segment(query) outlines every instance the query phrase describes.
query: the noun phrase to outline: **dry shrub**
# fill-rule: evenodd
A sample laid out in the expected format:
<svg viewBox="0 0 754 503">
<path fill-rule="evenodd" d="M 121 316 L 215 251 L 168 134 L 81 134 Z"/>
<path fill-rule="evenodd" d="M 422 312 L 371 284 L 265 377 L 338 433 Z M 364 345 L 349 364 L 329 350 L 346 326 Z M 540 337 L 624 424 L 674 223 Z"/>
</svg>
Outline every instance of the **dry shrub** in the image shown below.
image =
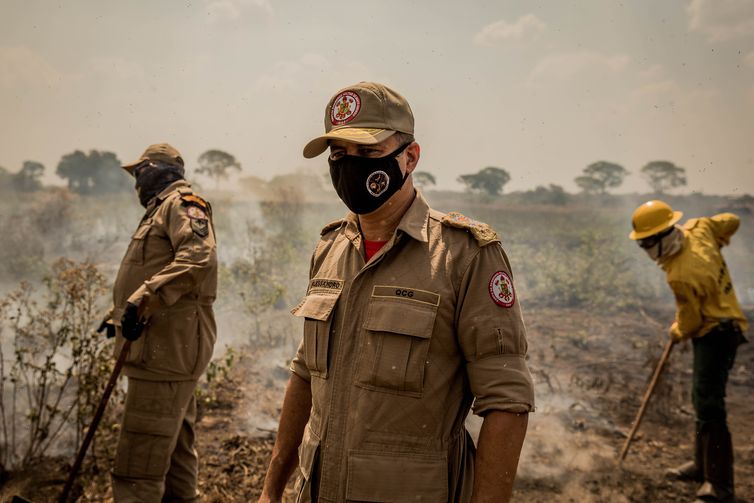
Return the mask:
<svg viewBox="0 0 754 503">
<path fill-rule="evenodd" d="M 37 288 L 26 282 L 0 301 L 0 448 L 0 462 L 9 469 L 28 467 L 46 456 L 68 451 L 79 445 L 93 414 L 113 366 L 110 344 L 93 331 L 99 321 L 106 285 L 105 280 L 94 265 L 61 259 L 53 263 L 51 275 Z M 103 421 L 98 437 L 111 436 L 115 431 L 115 414 L 111 406 Z M 100 443 L 95 440 L 94 453 L 109 459 L 114 443 L 111 439 Z M 116 390 L 115 400 L 121 401 L 123 392 Z"/>
<path fill-rule="evenodd" d="M 251 327 L 248 337 L 249 344 L 253 347 L 275 347 L 289 343 L 292 335 L 289 324 L 281 322 L 288 319 L 287 308 L 297 302 L 302 294 L 297 287 L 305 287 L 311 247 L 302 223 L 306 207 L 301 190 L 292 187 L 282 186 L 274 189 L 267 200 L 260 202 L 261 226 L 247 220 L 248 248 L 244 254 L 227 266 L 220 266 L 220 289 L 232 292 L 230 306 L 233 311 L 242 313 L 249 319 Z"/>
</svg>

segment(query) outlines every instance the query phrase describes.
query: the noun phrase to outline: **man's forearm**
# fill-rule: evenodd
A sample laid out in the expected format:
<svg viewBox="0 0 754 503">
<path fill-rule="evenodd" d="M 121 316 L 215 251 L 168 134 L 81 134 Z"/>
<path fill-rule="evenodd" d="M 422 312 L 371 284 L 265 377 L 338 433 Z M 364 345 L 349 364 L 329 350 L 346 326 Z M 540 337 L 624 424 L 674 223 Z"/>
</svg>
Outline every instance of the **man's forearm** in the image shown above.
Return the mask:
<svg viewBox="0 0 754 503">
<path fill-rule="evenodd" d="M 498 411 L 492 411 L 486 415 L 480 432 L 475 464 L 472 503 L 479 503 L 493 502 L 498 503 L 504 503 L 510 500 L 521 449 L 526 432 L 528 421 L 528 414 L 520 414 Z"/>
<path fill-rule="evenodd" d="M 293 373 L 287 385 L 281 413 L 277 436 L 273 449 L 271 461 L 265 478 L 261 501 L 280 501 L 287 482 L 298 464 L 298 456 L 297 451 L 302 439 L 304 429 L 309 419 L 311 404 L 311 392 L 310 383 Z"/>
</svg>

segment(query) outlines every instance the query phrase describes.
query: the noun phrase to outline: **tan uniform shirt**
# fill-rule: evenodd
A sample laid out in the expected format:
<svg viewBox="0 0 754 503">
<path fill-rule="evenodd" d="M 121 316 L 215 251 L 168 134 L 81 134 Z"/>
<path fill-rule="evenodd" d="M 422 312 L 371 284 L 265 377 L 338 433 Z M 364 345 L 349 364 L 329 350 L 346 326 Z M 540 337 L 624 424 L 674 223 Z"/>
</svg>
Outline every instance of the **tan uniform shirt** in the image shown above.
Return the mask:
<svg viewBox="0 0 754 503">
<path fill-rule="evenodd" d="M 667 275 L 667 280 L 675 296 L 677 305 L 676 320 L 671 330 L 684 338 L 703 336 L 721 321 L 728 319 L 737 321 L 744 332 L 747 328 L 747 323 L 736 297 L 729 271 L 720 251 L 721 247 L 729 243 L 731 237 L 739 227 L 740 221 L 736 214 L 724 213 L 708 218 L 691 219 L 683 226 L 684 243 L 680 252 L 661 262 L 661 266 Z"/>
<path fill-rule="evenodd" d="M 300 467 L 305 480 L 300 501 L 307 501 L 313 474 L 318 481 L 319 501 L 420 501 L 429 502 L 468 501 L 473 480 L 473 446 L 463 424 L 472 402 L 476 414 L 483 415 L 490 411 L 529 412 L 534 404 L 531 377 L 525 362 L 527 343 L 519 304 L 515 296 L 508 261 L 496 234 L 483 224 L 449 218 L 429 208 L 420 193 L 401 221 L 391 240 L 365 265 L 364 245 L 355 214 L 326 227 L 313 257 L 307 295 L 293 311 L 296 316 L 305 317 L 303 338 L 291 370 L 311 383 L 312 410 L 300 449 Z M 475 230 L 478 240 L 468 231 Z"/>
<path fill-rule="evenodd" d="M 217 291 L 217 269 L 216 246 L 209 205 L 193 193 L 188 182 L 180 180 L 167 187 L 149 204 L 125 254 L 114 284 L 112 319 L 116 326 L 117 338 L 116 351 L 120 350 L 124 341 L 120 331 L 120 320 L 127 302 L 138 305 L 145 294 L 158 295 L 161 306 L 151 317 L 140 339 L 133 343 L 124 370 L 125 375 L 135 378 L 164 381 L 195 380 L 203 373 L 211 357 L 216 337 L 216 329 L 212 305 Z"/>
</svg>

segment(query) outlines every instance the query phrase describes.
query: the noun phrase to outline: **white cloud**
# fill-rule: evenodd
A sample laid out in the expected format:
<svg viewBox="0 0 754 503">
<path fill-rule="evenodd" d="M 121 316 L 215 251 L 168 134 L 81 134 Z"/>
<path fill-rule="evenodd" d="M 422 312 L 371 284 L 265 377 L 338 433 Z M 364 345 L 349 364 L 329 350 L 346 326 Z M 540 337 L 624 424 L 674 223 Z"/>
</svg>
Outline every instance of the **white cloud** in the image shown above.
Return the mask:
<svg viewBox="0 0 754 503">
<path fill-rule="evenodd" d="M 265 73 L 258 78 L 255 83 L 255 89 L 261 91 L 284 90 L 294 91 L 301 90 L 302 82 L 311 85 L 316 81 L 323 83 L 335 89 L 349 83 L 367 79 L 371 73 L 366 66 L 358 62 L 351 62 L 347 64 L 339 64 L 334 66 L 328 58 L 322 55 L 310 53 L 302 55 L 299 59 L 278 61 Z"/>
<path fill-rule="evenodd" d="M 500 20 L 485 26 L 476 34 L 473 39 L 474 44 L 482 46 L 494 46 L 506 41 L 517 41 L 529 37 L 535 37 L 541 34 L 546 28 L 546 24 L 533 14 L 526 14 L 513 23 L 510 23 L 504 20 Z"/>
<path fill-rule="evenodd" d="M 274 16 L 274 10 L 271 4 L 270 0 L 205 0 L 208 18 L 209 22 L 235 22 L 240 20 L 245 17 L 257 18 L 262 17 L 266 22 Z"/>
<path fill-rule="evenodd" d="M 659 78 L 664 75 L 665 71 L 663 66 L 659 64 L 655 64 L 640 71 L 639 74 L 642 79 L 647 80 L 655 80 Z"/>
<path fill-rule="evenodd" d="M 630 57 L 624 54 L 607 55 L 592 51 L 577 51 L 579 52 L 554 54 L 547 56 L 537 64 L 530 75 L 530 81 L 551 80 L 565 80 L 575 78 L 583 79 L 585 73 L 594 74 L 618 74 L 624 70 L 630 62 Z"/>
<path fill-rule="evenodd" d="M 750 0 L 692 0 L 686 9 L 689 20 L 689 30 L 703 34 L 709 43 L 723 42 L 728 40 L 754 34 L 754 2 Z"/>
<path fill-rule="evenodd" d="M 307 74 L 311 75 L 323 71 L 327 71 L 330 67 L 329 61 L 323 56 L 316 54 L 306 54 L 298 59 L 281 61 L 276 62 L 270 70 L 259 77 L 256 82 L 256 88 L 260 90 L 293 89 L 299 87 Z"/>
<path fill-rule="evenodd" d="M 680 86 L 673 79 L 668 80 L 656 81 L 641 86 L 632 91 L 630 103 L 635 104 L 640 102 L 658 104 L 660 101 L 665 102 L 680 94 L 681 90 Z"/>
<path fill-rule="evenodd" d="M 744 56 L 743 61 L 745 65 L 754 68 L 754 51 L 750 52 Z"/>
<path fill-rule="evenodd" d="M 0 73 L 0 88 L 6 89 L 38 86 L 51 87 L 62 81 L 63 76 L 40 55 L 25 47 L 0 47 L 0 68 L 4 69 Z"/>
</svg>

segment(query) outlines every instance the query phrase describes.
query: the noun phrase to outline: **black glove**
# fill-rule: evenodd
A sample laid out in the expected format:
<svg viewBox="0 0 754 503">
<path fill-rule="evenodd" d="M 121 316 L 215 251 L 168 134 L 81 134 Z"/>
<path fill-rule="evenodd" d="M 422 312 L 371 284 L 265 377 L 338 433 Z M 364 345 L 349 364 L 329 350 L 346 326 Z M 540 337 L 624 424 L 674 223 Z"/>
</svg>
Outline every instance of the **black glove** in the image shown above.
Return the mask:
<svg viewBox="0 0 754 503">
<path fill-rule="evenodd" d="M 116 336 L 115 326 L 110 319 L 104 319 L 96 330 L 99 334 L 106 330 L 106 334 L 105 334 L 108 339 Z"/>
<path fill-rule="evenodd" d="M 138 306 L 131 303 L 127 303 L 124 313 L 121 319 L 122 336 L 128 340 L 135 341 L 140 337 L 145 326 L 145 323 L 138 318 Z"/>
</svg>

